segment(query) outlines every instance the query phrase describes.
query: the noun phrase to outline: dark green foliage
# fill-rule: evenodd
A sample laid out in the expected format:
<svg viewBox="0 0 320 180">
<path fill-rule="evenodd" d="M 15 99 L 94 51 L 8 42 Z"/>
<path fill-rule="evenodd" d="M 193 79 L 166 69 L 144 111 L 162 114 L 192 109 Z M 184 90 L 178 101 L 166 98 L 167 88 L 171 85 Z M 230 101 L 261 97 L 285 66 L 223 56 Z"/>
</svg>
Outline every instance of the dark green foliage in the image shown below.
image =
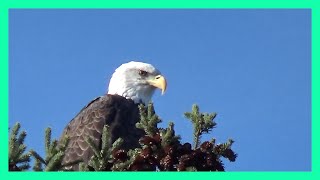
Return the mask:
<svg viewBox="0 0 320 180">
<path fill-rule="evenodd" d="M 114 163 L 111 169 L 113 171 L 128 171 L 132 169 L 132 166 L 141 152 L 141 149 L 139 148 L 137 148 L 133 150 L 130 150 L 127 152 L 123 150 L 120 150 L 114 151 L 113 156 Z"/>
<path fill-rule="evenodd" d="M 161 144 L 163 147 L 179 143 L 179 141 L 181 138 L 180 136 L 176 136 L 175 133 L 174 128 L 174 124 L 173 122 L 169 122 L 168 128 L 164 129 L 159 129 L 160 133 L 160 135 L 162 138 Z"/>
<path fill-rule="evenodd" d="M 200 113 L 198 105 L 193 105 L 191 112 L 186 112 L 185 117 L 190 120 L 194 127 L 193 137 L 194 139 L 194 148 L 189 142 L 181 143 L 181 137 L 175 134 L 174 127 L 174 123 L 170 122 L 167 128 L 158 128 L 157 126 L 162 120 L 156 115 L 152 103 L 147 106 L 141 105 L 139 107 L 141 119 L 136 125 L 137 128 L 144 130 L 146 134 L 138 141 L 142 147 L 126 151 L 120 148 L 123 141 L 121 138 L 112 143 L 111 141 L 109 127 L 105 126 L 103 130 L 101 147 L 97 147 L 93 140 L 89 138 L 85 139 L 94 153 L 87 164 L 78 161 L 67 164 L 61 165 L 62 159 L 69 139 L 66 136 L 59 145 L 57 140 L 51 140 L 51 128 L 47 129 L 45 135 L 45 144 L 46 156 L 44 159 L 33 150 L 29 151 L 35 159 L 35 163 L 33 167 L 33 171 L 64 171 L 68 165 L 79 163 L 79 171 L 225 171 L 221 158 L 225 158 L 232 162 L 236 160 L 237 154 L 235 154 L 231 148 L 234 141 L 230 139 L 225 143 L 217 144 L 214 138 L 210 141 L 201 142 L 201 136 L 205 133 L 209 133 L 217 124 L 213 121 L 217 113 Z M 10 141 L 23 144 L 24 135 L 20 135 L 22 138 L 10 139 Z M 13 129 L 13 137 L 17 136 L 17 129 Z M 25 170 L 29 168 L 27 161 Z M 21 149 L 25 152 L 25 146 Z M 12 161 L 16 163 L 21 161 Z"/>
<path fill-rule="evenodd" d="M 157 123 L 149 123 L 152 122 L 160 122 L 159 117 L 154 112 L 152 104 L 148 104 L 147 110 L 143 105 L 140 106 L 141 118 L 143 126 L 136 125 L 137 127 L 142 129 L 146 132 L 152 129 L 152 133 L 146 133 L 146 135 L 139 140 L 142 147 L 141 151 L 129 167 L 129 170 L 136 171 L 145 171 L 149 170 L 153 171 L 157 169 L 161 171 L 224 171 L 224 167 L 220 158 L 223 157 L 227 158 L 231 161 L 235 161 L 236 155 L 231 149 L 232 141 L 231 139 L 226 143 L 216 146 L 214 138 L 210 143 L 208 141 L 201 143 L 201 134 L 210 132 L 215 126 L 216 124 L 213 120 L 217 114 L 200 113 L 198 106 L 194 105 L 192 111 L 193 112 L 186 113 L 186 117 L 190 119 L 194 126 L 194 133 L 195 145 L 192 150 L 190 143 L 181 144 L 179 136 L 175 135 L 174 129 L 174 125 L 171 121 L 166 129 L 157 128 Z"/>
<path fill-rule="evenodd" d="M 213 152 L 219 156 L 222 156 L 232 162 L 235 162 L 237 156 L 231 149 L 231 145 L 235 142 L 231 139 L 230 138 L 227 142 L 222 144 L 216 145 L 213 151 Z"/>
<path fill-rule="evenodd" d="M 110 148 L 109 144 L 111 144 L 110 140 L 112 140 L 108 137 L 110 137 L 109 127 L 108 126 L 104 126 L 103 130 L 102 139 L 102 144 L 101 149 L 95 145 L 92 139 L 88 137 L 86 140 L 89 145 L 93 151 L 95 153 L 94 154 L 89 161 L 88 165 L 86 166 L 82 164 L 81 170 L 88 170 L 92 169 L 95 171 L 110 171 L 114 164 L 116 164 L 117 160 L 120 159 L 125 159 L 120 156 L 127 156 L 125 151 L 123 150 L 119 150 L 119 148 L 122 144 L 123 143 L 123 139 L 119 138 L 114 142 Z M 118 168 L 119 164 L 118 166 L 113 168 Z M 116 157 L 118 158 L 113 158 Z"/>
<path fill-rule="evenodd" d="M 20 127 L 20 123 L 16 123 L 13 127 L 10 134 L 9 141 L 9 171 L 22 171 L 26 170 L 30 168 L 29 161 L 30 163 L 30 153 L 25 153 L 26 149 L 26 145 L 24 143 L 25 138 L 27 134 L 25 133 L 27 132 L 23 131 L 19 133 Z"/>
<path fill-rule="evenodd" d="M 199 112 L 199 108 L 197 105 L 193 105 L 192 110 L 192 112 L 188 112 L 184 113 L 185 117 L 191 121 L 194 127 L 194 148 L 196 149 L 200 143 L 200 139 L 202 134 L 205 133 L 209 133 L 216 125 L 216 123 L 212 120 L 216 117 L 216 113 L 210 113 L 212 114 L 206 113 L 201 113 Z"/>
<path fill-rule="evenodd" d="M 66 170 L 65 167 L 70 166 L 70 165 L 79 163 L 79 161 L 77 161 L 70 163 L 62 165 L 62 160 L 64 156 L 64 153 L 68 144 L 69 140 L 69 138 L 67 137 L 63 137 L 60 144 L 58 144 L 58 140 L 54 139 L 55 140 L 51 140 L 51 128 L 47 128 L 45 132 L 45 150 L 46 154 L 44 159 L 35 151 L 31 149 L 30 151 L 31 155 L 35 158 L 35 162 L 33 168 L 34 171 L 62 171 Z"/>
<path fill-rule="evenodd" d="M 147 108 L 143 107 L 145 106 L 141 104 L 139 105 L 140 117 L 140 122 L 136 123 L 136 127 L 140 129 L 143 129 L 147 135 L 152 136 L 154 136 L 158 129 L 157 126 L 157 124 L 161 122 L 161 120 L 155 113 L 154 109 L 153 104 L 149 104 Z"/>
</svg>

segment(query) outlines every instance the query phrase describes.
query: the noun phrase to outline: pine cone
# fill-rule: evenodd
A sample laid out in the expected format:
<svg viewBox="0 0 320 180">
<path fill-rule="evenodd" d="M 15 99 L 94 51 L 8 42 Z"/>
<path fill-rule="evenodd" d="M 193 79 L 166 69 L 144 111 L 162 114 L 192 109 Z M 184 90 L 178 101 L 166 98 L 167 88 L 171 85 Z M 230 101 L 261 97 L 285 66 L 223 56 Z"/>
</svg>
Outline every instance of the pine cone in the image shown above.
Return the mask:
<svg viewBox="0 0 320 180">
<path fill-rule="evenodd" d="M 224 157 L 228 159 L 232 162 L 234 162 L 236 159 L 237 155 L 230 149 L 226 149 L 222 155 Z"/>
<path fill-rule="evenodd" d="M 158 145 L 160 141 L 157 135 L 153 136 L 155 137 L 145 136 L 141 138 L 140 137 L 139 143 L 145 145 L 149 146 Z"/>
<path fill-rule="evenodd" d="M 182 145 L 180 144 L 179 143 L 176 147 L 176 156 L 180 157 L 181 156 L 185 154 L 187 154 L 191 153 L 192 149 L 191 150 L 191 145 L 190 143 L 186 143 Z"/>
<path fill-rule="evenodd" d="M 168 155 L 173 155 L 174 153 L 174 148 L 171 146 L 166 146 L 164 149 L 165 154 Z"/>
<path fill-rule="evenodd" d="M 203 142 L 200 146 L 201 151 L 205 152 L 206 151 L 211 150 L 213 146 L 213 144 L 208 141 L 204 141 L 206 142 Z"/>
<path fill-rule="evenodd" d="M 166 155 L 162 160 L 161 158 L 160 164 L 163 168 L 165 170 L 172 170 L 173 168 L 173 161 L 171 156 L 170 155 Z"/>
<path fill-rule="evenodd" d="M 141 152 L 141 156 L 145 159 L 147 159 L 152 155 L 152 151 L 150 147 L 148 147 L 144 148 Z"/>
<path fill-rule="evenodd" d="M 157 143 L 161 143 L 161 138 L 160 133 L 157 132 L 153 137 L 154 141 Z"/>
<path fill-rule="evenodd" d="M 224 167 L 221 161 L 218 160 L 214 161 L 213 166 L 214 167 L 210 170 L 219 171 L 224 171 Z"/>
<path fill-rule="evenodd" d="M 216 154 L 222 154 L 223 149 L 221 144 L 217 145 L 214 147 L 214 152 L 216 152 Z"/>
<path fill-rule="evenodd" d="M 119 160 L 123 162 L 128 159 L 128 156 L 126 151 L 122 149 L 115 151 L 111 154 L 113 154 L 113 157 L 115 160 Z"/>
<path fill-rule="evenodd" d="M 195 157 L 191 154 L 186 154 L 182 156 L 181 156 L 179 160 L 179 164 L 184 164 L 185 167 L 192 166 L 193 164 L 193 162 L 192 162 L 194 158 L 192 157 Z"/>
<path fill-rule="evenodd" d="M 213 166 L 214 157 L 213 159 L 212 155 L 208 154 L 206 157 L 206 164 L 209 166 Z"/>
<path fill-rule="evenodd" d="M 180 171 L 185 171 L 186 169 L 186 167 L 184 163 L 180 162 L 177 166 L 177 170 Z"/>
</svg>

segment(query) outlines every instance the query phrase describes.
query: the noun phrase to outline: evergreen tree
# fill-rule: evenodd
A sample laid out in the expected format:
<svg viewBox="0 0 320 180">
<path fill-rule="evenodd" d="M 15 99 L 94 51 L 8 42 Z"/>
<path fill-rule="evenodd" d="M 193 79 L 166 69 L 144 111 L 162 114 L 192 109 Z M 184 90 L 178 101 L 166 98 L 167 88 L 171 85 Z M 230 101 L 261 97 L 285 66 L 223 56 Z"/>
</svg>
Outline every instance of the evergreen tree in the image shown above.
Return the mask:
<svg viewBox="0 0 320 180">
<path fill-rule="evenodd" d="M 25 153 L 27 147 L 24 143 L 25 138 L 27 134 L 25 130 L 19 133 L 20 127 L 20 123 L 16 123 L 13 127 L 10 134 L 9 139 L 9 171 L 22 171 L 26 170 L 30 168 L 29 161 L 30 163 L 30 156 L 31 154 L 29 152 Z"/>
<path fill-rule="evenodd" d="M 147 106 L 139 105 L 140 115 L 140 122 L 136 123 L 136 128 L 144 130 L 145 134 L 139 141 L 141 147 L 129 150 L 120 149 L 123 140 L 120 138 L 111 144 L 111 137 L 108 126 L 103 127 L 102 142 L 102 146 L 98 147 L 94 144 L 92 139 L 88 138 L 86 140 L 92 149 L 94 153 L 89 162 L 86 164 L 80 161 L 72 162 L 68 164 L 62 164 L 64 153 L 69 141 L 68 137 L 64 137 L 60 144 L 55 140 L 51 140 L 51 129 L 47 128 L 45 132 L 45 159 L 33 150 L 25 153 L 26 147 L 23 143 L 27 133 L 24 131 L 19 134 L 20 124 L 18 123 L 12 128 L 9 141 L 9 171 L 20 171 L 29 169 L 30 155 L 35 159 L 35 163 L 33 167 L 33 171 L 66 171 L 68 166 L 79 163 L 79 167 L 80 171 L 225 171 L 221 158 L 225 158 L 232 162 L 236 160 L 237 154 L 230 148 L 234 142 L 231 138 L 226 142 L 218 145 L 213 137 L 211 141 L 201 141 L 201 135 L 208 133 L 217 126 L 214 120 L 217 113 L 201 113 L 197 105 L 193 105 L 191 112 L 187 112 L 183 115 L 193 124 L 193 146 L 187 142 L 182 144 L 180 136 L 175 134 L 173 121 L 169 123 L 167 128 L 157 128 L 161 120 L 154 110 L 153 104 L 148 104 Z"/>
<path fill-rule="evenodd" d="M 69 141 L 69 137 L 63 137 L 63 138 L 60 144 L 58 144 L 58 140 L 54 139 L 55 140 L 51 140 L 51 128 L 47 128 L 45 131 L 45 158 L 42 158 L 37 152 L 32 149 L 30 151 L 31 155 L 34 157 L 35 161 L 33 168 L 34 171 L 62 171 L 66 170 L 65 167 L 70 166 L 70 165 L 79 163 L 81 161 L 77 161 L 66 164 L 62 164 L 62 160 L 64 156 L 64 153 Z"/>
</svg>

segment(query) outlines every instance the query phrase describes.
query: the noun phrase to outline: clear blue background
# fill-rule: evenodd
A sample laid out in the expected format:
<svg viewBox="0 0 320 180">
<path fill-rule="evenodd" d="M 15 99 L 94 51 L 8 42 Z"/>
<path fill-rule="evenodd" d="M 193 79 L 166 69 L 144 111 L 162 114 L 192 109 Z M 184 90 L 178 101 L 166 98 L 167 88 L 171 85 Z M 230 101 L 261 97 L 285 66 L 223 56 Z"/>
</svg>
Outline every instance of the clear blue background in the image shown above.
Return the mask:
<svg viewBox="0 0 320 180">
<path fill-rule="evenodd" d="M 10 126 L 19 121 L 28 133 L 26 144 L 44 155 L 44 129 L 49 126 L 53 128 L 53 137 L 59 138 L 64 127 L 90 100 L 105 93 L 112 73 L 122 63 L 135 60 L 151 63 L 164 74 L 168 82 L 168 88 L 164 97 L 157 91 L 153 99 L 157 114 L 163 119 L 162 128 L 172 120 L 175 124 L 176 133 L 181 135 L 183 142 L 192 142 L 192 126 L 183 116 L 184 112 L 191 110 L 192 104 L 197 103 L 203 112 L 217 112 L 217 128 L 209 135 L 203 136 L 203 141 L 215 137 L 218 142 L 223 142 L 232 137 L 235 141 L 233 149 L 240 155 L 234 164 L 224 160 L 227 171 L 311 171 L 311 13 L 308 9 L 284 10 L 238 10 L 234 9 L 224 10 L 106 10 L 24 10 L 12 9 L 9 13 L 9 119 Z"/>
</svg>

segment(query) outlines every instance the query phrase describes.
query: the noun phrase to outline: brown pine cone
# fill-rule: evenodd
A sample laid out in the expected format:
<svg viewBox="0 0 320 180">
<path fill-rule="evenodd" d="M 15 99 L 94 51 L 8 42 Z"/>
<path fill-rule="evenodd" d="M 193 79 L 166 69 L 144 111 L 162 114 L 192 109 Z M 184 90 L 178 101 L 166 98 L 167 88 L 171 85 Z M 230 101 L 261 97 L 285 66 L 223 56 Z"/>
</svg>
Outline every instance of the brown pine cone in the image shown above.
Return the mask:
<svg viewBox="0 0 320 180">
<path fill-rule="evenodd" d="M 119 160 L 123 162 L 124 161 L 128 159 L 128 156 L 126 151 L 122 149 L 118 150 L 117 150 L 112 153 L 113 157 L 115 160 Z"/>
</svg>

